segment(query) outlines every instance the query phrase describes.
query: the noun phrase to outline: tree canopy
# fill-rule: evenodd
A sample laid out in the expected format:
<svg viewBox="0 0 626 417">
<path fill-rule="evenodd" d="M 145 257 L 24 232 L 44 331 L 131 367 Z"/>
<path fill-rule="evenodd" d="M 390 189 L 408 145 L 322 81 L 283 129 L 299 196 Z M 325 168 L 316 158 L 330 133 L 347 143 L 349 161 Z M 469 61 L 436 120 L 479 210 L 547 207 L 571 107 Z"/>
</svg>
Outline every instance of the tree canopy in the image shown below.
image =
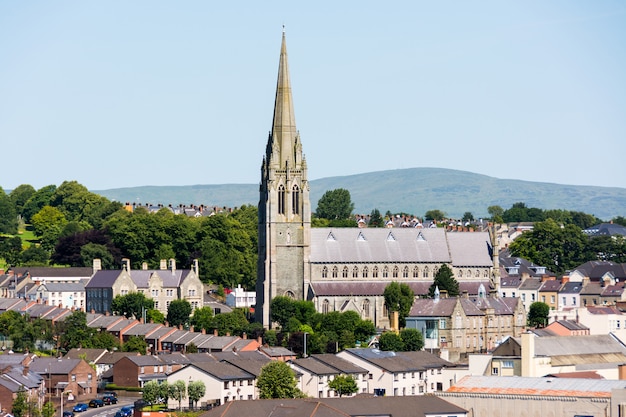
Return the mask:
<svg viewBox="0 0 626 417">
<path fill-rule="evenodd" d="M 406 323 L 406 318 L 408 315 L 413 304 L 415 296 L 414 293 L 408 285 L 404 283 L 400 283 L 393 281 L 386 286 L 383 294 L 386 306 L 390 312 L 398 312 L 399 316 L 399 323 L 400 327 L 404 327 Z"/>
<path fill-rule="evenodd" d="M 121 315 L 127 318 L 135 318 L 137 319 L 142 318 L 146 311 L 154 308 L 154 301 L 151 299 L 146 297 L 144 293 L 138 292 L 132 292 L 125 295 L 118 295 L 112 300 L 111 307 L 112 311 L 116 314 Z"/>
<path fill-rule="evenodd" d="M 439 291 L 446 291 L 449 297 L 455 297 L 459 295 L 459 285 L 458 281 L 454 278 L 453 271 L 449 268 L 447 264 L 442 264 L 436 273 L 433 282 L 429 288 L 428 296 L 431 298 L 433 297 L 435 292 L 435 288 L 439 287 Z"/>
<path fill-rule="evenodd" d="M 297 387 L 297 383 L 294 371 L 290 368 L 288 364 L 282 361 L 272 361 L 263 366 L 257 380 L 257 387 L 259 391 L 259 396 L 261 399 L 284 398 L 301 398 L 305 396 Z"/>
<path fill-rule="evenodd" d="M 187 300 L 183 299 L 178 299 L 176 300 L 172 300 L 169 305 L 167 314 L 166 319 L 169 324 L 174 327 L 178 327 L 179 326 L 188 327 L 191 313 L 192 313 L 192 306 Z"/>
<path fill-rule="evenodd" d="M 338 189 L 330 190 L 325 192 L 318 202 L 318 205 L 315 213 L 318 218 L 330 220 L 343 220 L 350 219 L 354 209 L 354 205 L 351 200 L 350 191 L 340 188 Z"/>
<path fill-rule="evenodd" d="M 356 381 L 353 376 L 349 375 L 338 375 L 328 382 L 328 388 L 334 391 L 341 397 L 344 395 L 350 395 L 354 394 L 358 392 L 358 386 Z"/>
<path fill-rule="evenodd" d="M 529 308 L 527 319 L 529 326 L 540 327 L 544 327 L 548 324 L 548 320 L 550 309 L 549 305 L 545 303 L 537 301 L 532 303 Z"/>
</svg>

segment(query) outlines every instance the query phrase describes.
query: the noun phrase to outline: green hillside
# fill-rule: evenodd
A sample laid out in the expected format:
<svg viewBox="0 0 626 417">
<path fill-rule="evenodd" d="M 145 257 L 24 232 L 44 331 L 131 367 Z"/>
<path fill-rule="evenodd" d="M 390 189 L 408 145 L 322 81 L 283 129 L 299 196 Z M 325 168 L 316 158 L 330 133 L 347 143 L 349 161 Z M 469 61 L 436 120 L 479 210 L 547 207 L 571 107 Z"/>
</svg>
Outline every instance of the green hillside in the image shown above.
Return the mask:
<svg viewBox="0 0 626 417">
<path fill-rule="evenodd" d="M 421 216 L 429 209 L 439 209 L 451 217 L 461 217 L 466 210 L 472 212 L 475 217 L 487 216 L 487 206 L 498 205 L 506 209 L 516 202 L 524 202 L 529 207 L 537 207 L 543 209 L 562 209 L 585 212 L 606 220 L 619 216 L 626 216 L 626 189 L 611 187 L 577 186 L 502 179 L 456 170 L 433 168 L 410 168 L 312 180 L 310 184 L 312 209 L 317 208 L 317 201 L 326 191 L 338 188 L 344 188 L 350 191 L 356 213 L 368 214 L 377 207 L 383 214 L 387 211 L 412 213 Z M 166 186 L 149 186 L 93 191 L 110 199 L 129 203 L 173 204 L 238 207 L 244 204 L 258 204 L 258 184 L 223 184 L 218 185 Z"/>
</svg>

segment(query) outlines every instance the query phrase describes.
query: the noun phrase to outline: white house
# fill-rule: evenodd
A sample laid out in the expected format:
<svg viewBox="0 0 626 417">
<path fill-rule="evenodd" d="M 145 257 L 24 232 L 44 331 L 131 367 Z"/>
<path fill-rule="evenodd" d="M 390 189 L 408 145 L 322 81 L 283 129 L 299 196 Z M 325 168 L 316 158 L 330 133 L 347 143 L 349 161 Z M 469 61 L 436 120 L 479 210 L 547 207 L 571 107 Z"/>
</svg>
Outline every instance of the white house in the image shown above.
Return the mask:
<svg viewBox="0 0 626 417">
<path fill-rule="evenodd" d="M 226 303 L 229 307 L 242 308 L 253 307 L 256 303 L 256 291 L 246 291 L 239 285 L 235 288 L 226 296 Z"/>
</svg>

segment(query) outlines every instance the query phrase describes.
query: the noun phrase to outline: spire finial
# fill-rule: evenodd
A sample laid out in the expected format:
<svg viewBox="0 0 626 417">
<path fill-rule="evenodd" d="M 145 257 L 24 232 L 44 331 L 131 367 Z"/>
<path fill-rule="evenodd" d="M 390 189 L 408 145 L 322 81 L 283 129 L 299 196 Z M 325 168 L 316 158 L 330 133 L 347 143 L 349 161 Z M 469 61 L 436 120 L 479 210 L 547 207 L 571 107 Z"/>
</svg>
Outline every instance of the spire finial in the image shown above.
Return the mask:
<svg viewBox="0 0 626 417">
<path fill-rule="evenodd" d="M 285 24 L 283 24 L 282 27 L 282 32 L 284 35 L 286 31 L 285 27 Z"/>
</svg>

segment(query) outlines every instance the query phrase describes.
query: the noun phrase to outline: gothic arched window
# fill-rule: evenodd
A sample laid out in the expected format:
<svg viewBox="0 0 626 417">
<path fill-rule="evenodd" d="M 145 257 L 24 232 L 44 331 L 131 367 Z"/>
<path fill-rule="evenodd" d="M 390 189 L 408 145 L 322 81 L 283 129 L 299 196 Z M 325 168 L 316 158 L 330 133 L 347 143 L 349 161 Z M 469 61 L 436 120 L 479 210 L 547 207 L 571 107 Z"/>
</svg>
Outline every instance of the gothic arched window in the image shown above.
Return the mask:
<svg viewBox="0 0 626 417">
<path fill-rule="evenodd" d="M 363 270 L 363 278 L 368 278 L 368 267 L 364 267 Z"/>
<path fill-rule="evenodd" d="M 378 268 L 376 265 L 373 269 L 373 273 L 372 274 L 373 278 L 378 278 Z"/>
<path fill-rule="evenodd" d="M 355 278 L 359 277 L 358 276 L 358 269 L 355 265 L 352 272 L 352 277 Z"/>
<path fill-rule="evenodd" d="M 427 267 L 425 267 L 423 272 L 423 276 L 424 278 L 428 278 L 429 276 L 429 268 Z"/>
<path fill-rule="evenodd" d="M 383 269 L 382 276 L 383 278 L 387 278 L 388 276 L 388 268 L 386 265 Z"/>
<path fill-rule="evenodd" d="M 416 265 L 413 269 L 413 278 L 419 278 L 419 269 Z"/>
<path fill-rule="evenodd" d="M 406 265 L 403 269 L 403 273 L 402 274 L 403 278 L 408 278 L 409 274 L 409 269 Z"/>
<path fill-rule="evenodd" d="M 332 278 L 337 278 L 338 276 L 338 268 L 335 266 L 334 265 L 332 272 Z"/>
<path fill-rule="evenodd" d="M 327 278 L 328 274 L 328 269 L 325 265 L 322 269 L 322 278 Z"/>
<path fill-rule="evenodd" d="M 294 185 L 292 188 L 292 213 L 296 215 L 300 213 L 300 191 L 298 185 Z"/>
<path fill-rule="evenodd" d="M 342 271 L 342 276 L 343 278 L 347 278 L 348 276 L 348 267 L 346 266 L 345 265 Z"/>
<path fill-rule="evenodd" d="M 370 303 L 369 299 L 365 299 L 363 302 L 363 315 L 365 319 L 370 318 Z"/>
<path fill-rule="evenodd" d="M 281 184 L 278 189 L 278 214 L 285 214 L 285 187 Z"/>
<path fill-rule="evenodd" d="M 324 299 L 322 303 L 322 313 L 325 314 L 329 313 L 329 303 L 328 299 Z"/>
</svg>

